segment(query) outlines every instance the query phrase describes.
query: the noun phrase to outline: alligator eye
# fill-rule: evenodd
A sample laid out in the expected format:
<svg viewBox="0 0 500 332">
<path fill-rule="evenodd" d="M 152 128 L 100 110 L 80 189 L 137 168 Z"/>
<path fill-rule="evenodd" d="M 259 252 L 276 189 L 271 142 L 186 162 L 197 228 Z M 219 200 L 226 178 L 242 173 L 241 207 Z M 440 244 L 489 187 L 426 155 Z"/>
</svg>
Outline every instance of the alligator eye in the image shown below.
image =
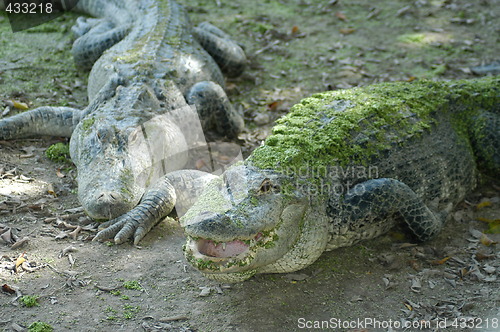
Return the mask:
<svg viewBox="0 0 500 332">
<path fill-rule="evenodd" d="M 271 181 L 272 180 L 265 178 L 267 179 L 264 179 L 260 186 L 259 191 L 259 193 L 264 194 L 271 192 L 278 192 L 280 191 L 280 187 L 277 185 L 273 185 Z"/>
</svg>

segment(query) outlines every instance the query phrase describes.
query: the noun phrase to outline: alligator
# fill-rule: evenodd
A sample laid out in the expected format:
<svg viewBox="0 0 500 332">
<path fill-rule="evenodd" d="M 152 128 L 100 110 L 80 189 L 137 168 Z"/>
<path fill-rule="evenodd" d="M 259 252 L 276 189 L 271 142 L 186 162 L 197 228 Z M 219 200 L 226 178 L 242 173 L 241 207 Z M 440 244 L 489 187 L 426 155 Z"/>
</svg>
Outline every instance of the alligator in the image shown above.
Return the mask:
<svg viewBox="0 0 500 332">
<path fill-rule="evenodd" d="M 183 7 L 172 0 L 79 0 L 73 10 L 89 15 L 95 18 L 80 17 L 72 30 L 77 37 L 71 50 L 77 67 L 91 70 L 88 81 L 88 106 L 83 110 L 67 107 L 41 107 L 0 120 L 0 141 L 44 135 L 70 137 L 70 156 L 77 169 L 78 198 L 87 214 L 94 219 L 109 220 L 95 239 L 102 240 L 111 237 L 119 244 L 133 235 L 135 244 L 163 217 L 173 210 L 176 202 L 177 182 L 196 181 L 203 173 L 189 172 L 184 174 L 180 171 L 186 160 L 187 139 L 190 129 L 180 130 L 184 118 L 179 110 L 195 108 L 204 131 L 214 129 L 218 134 L 233 138 L 241 131 L 244 125 L 241 115 L 233 109 L 224 91 L 224 74 L 229 77 L 238 76 L 244 69 L 247 60 L 243 49 L 224 32 L 207 22 L 192 26 Z M 147 160 L 150 155 L 159 151 L 155 161 Z M 168 178 L 163 175 L 176 170 Z M 143 152 L 149 149 L 151 153 L 147 156 Z"/>
<path fill-rule="evenodd" d="M 427 241 L 439 233 L 449 216 L 451 209 L 476 187 L 479 178 L 498 177 L 500 170 L 500 76 L 480 79 L 439 82 L 427 81 L 384 83 L 366 87 L 315 94 L 292 107 L 289 113 L 278 121 L 271 134 L 246 160 L 227 169 L 222 175 L 211 180 L 196 202 L 179 220 L 187 237 L 183 250 L 188 261 L 208 278 L 223 282 L 240 282 L 258 273 L 285 273 L 299 270 L 311 264 L 324 252 L 377 237 L 399 224 L 414 241 Z"/>
</svg>

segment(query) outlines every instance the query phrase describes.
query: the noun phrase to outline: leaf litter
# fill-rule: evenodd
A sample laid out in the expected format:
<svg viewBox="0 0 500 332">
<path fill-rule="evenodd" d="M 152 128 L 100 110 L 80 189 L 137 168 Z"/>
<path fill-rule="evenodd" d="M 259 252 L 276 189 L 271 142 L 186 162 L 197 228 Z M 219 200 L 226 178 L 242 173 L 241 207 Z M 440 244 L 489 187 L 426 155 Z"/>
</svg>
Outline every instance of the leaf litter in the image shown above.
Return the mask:
<svg viewBox="0 0 500 332">
<path fill-rule="evenodd" d="M 478 26 L 483 19 L 473 11 L 489 1 L 474 3 L 455 0 L 451 1 L 416 1 L 411 3 L 412 9 L 404 9 L 402 4 L 389 8 L 385 2 L 373 2 L 319 1 L 300 1 L 303 14 L 299 17 L 312 16 L 314 23 L 318 22 L 328 14 L 329 23 L 327 48 L 310 49 L 311 56 L 301 60 L 299 70 L 293 62 L 290 67 L 277 71 L 271 71 L 261 64 L 269 63 L 271 67 L 278 63 L 294 59 L 295 53 L 300 54 L 300 46 L 293 43 L 313 39 L 316 33 L 314 24 L 308 25 L 297 19 L 291 20 L 264 10 L 260 10 L 261 19 L 249 15 L 243 10 L 229 19 L 235 22 L 239 38 L 245 42 L 250 51 L 261 50 L 250 63 L 250 71 L 243 79 L 253 82 L 244 86 L 245 82 L 234 80 L 228 83 L 235 85 L 231 99 L 236 106 L 240 105 L 249 128 L 240 135 L 246 155 L 267 136 L 274 120 L 286 111 L 292 104 L 305 95 L 322 90 L 343 88 L 385 81 L 421 79 L 421 71 L 414 69 L 420 66 L 436 75 L 433 79 L 468 78 L 476 73 L 469 68 L 478 68 L 481 75 L 481 64 L 487 64 L 488 56 L 478 52 L 477 48 L 488 49 L 484 43 L 487 38 L 480 34 L 488 34 L 488 25 Z M 484 301 L 495 301 L 485 286 L 479 291 L 480 286 L 488 283 L 487 278 L 498 275 L 498 256 L 496 244 L 485 246 L 479 239 L 469 235 L 473 241 L 460 247 L 462 252 L 452 254 L 444 253 L 429 253 L 410 249 L 423 246 L 407 242 L 399 248 L 394 246 L 390 253 L 396 256 L 393 262 L 403 262 L 394 266 L 391 275 L 376 279 L 385 286 L 395 284 L 386 289 L 387 294 L 403 289 L 408 298 L 408 302 L 399 302 L 401 308 L 408 310 L 407 318 L 468 317 L 471 303 L 477 306 L 484 304 L 476 297 L 483 296 Z M 398 24 L 397 20 L 416 21 L 415 26 L 403 27 L 411 32 L 420 32 L 425 28 L 424 19 L 441 21 L 443 14 L 465 20 L 452 22 L 454 34 L 462 26 L 471 31 L 465 34 L 456 33 L 456 42 L 428 47 L 425 52 L 431 53 L 438 49 L 445 50 L 450 46 L 457 55 L 453 54 L 438 56 L 445 59 L 444 63 L 422 59 L 414 60 L 415 55 L 403 49 L 395 50 L 387 43 L 373 46 L 366 40 L 360 44 L 355 41 L 369 30 L 359 21 L 359 17 L 370 22 L 380 22 L 387 25 Z M 27 203 L 35 202 L 17 195 L 0 196 L 0 215 L 9 222 L 17 220 L 26 214 L 30 217 L 15 225 L 29 224 L 29 227 L 47 226 L 47 232 L 44 236 L 42 227 L 25 249 L 35 248 L 38 242 L 58 248 L 54 254 L 58 254 L 61 248 L 75 243 L 71 236 L 56 243 L 52 242 L 59 229 L 54 226 L 56 219 L 46 223 L 40 223 L 46 218 L 58 218 L 68 223 L 76 225 L 80 224 L 79 217 L 63 218 L 52 212 L 45 215 L 47 204 L 55 206 L 64 203 L 68 206 L 76 206 L 74 199 L 69 201 L 74 205 L 67 204 L 69 193 L 65 195 L 58 194 L 57 201 L 49 201 L 38 205 L 38 209 L 30 210 Z M 161 298 L 162 310 L 174 310 L 178 301 L 189 305 L 196 312 L 205 309 L 207 315 L 199 315 L 199 321 L 192 319 L 190 325 L 210 329 L 213 325 L 207 321 L 227 322 L 233 314 L 233 297 L 217 303 L 216 298 L 227 299 L 221 295 L 208 298 L 218 304 L 216 309 L 227 308 L 223 316 L 206 306 L 200 306 L 197 297 L 199 291 L 198 284 L 207 285 L 205 280 L 198 278 L 195 271 L 186 268 L 184 264 L 174 264 L 174 269 L 178 267 L 183 276 L 191 276 L 190 281 L 179 283 L 183 288 L 181 294 L 175 294 L 170 298 Z M 286 287 L 281 286 L 280 281 L 262 276 L 254 282 L 247 283 L 244 290 L 241 286 L 236 286 L 238 299 L 249 297 L 248 303 L 242 300 L 246 307 L 245 317 L 253 318 L 258 317 L 266 322 L 266 311 L 276 319 L 274 308 L 270 304 L 273 300 L 267 293 L 274 294 L 277 289 L 280 296 L 295 294 L 290 282 L 285 279 Z M 168 258 L 168 252 L 171 242 L 162 243 L 160 263 L 155 263 L 154 268 L 147 271 L 155 282 L 161 284 L 168 276 L 160 271 L 166 269 L 172 274 L 169 264 L 182 258 Z M 87 259 L 89 270 L 95 270 L 95 275 L 102 278 L 123 272 L 119 268 L 100 271 L 101 263 L 97 263 L 88 257 L 82 257 L 75 266 Z M 308 314 L 318 314 L 326 306 L 314 307 L 314 303 L 317 299 L 317 294 L 308 298 L 305 292 L 299 297 L 304 304 L 301 311 Z M 25 161 L 31 161 L 30 152 L 13 149 L 20 143 L 2 143 L 0 154 L 9 158 L 8 151 L 27 157 Z M 61 95 L 70 92 L 73 83 L 58 79 L 51 82 L 62 88 L 61 93 L 52 97 L 53 102 L 44 104 L 58 104 Z M 200 20 L 205 20 L 207 15 L 216 15 L 216 21 L 224 19 L 219 13 L 204 9 L 207 4 L 200 5 L 198 1 L 185 1 L 198 11 L 205 10 L 200 16 Z M 411 273 L 421 280 L 420 293 L 412 292 L 410 288 L 412 284 L 411 280 L 400 281 L 398 274 Z M 306 280 L 307 286 L 312 286 L 315 281 L 323 281 L 322 278 L 335 278 L 335 273 L 328 268 L 316 275 L 306 272 L 312 277 Z M 456 213 L 460 223 L 472 223 L 472 227 L 485 234 L 486 222 L 474 223 L 467 213 Z M 301 92 L 282 97 L 273 95 L 274 87 L 284 91 L 297 87 Z M 236 314 L 235 324 L 229 327 L 225 326 L 227 330 L 237 330 L 242 324 L 242 331 L 247 326 L 241 321 L 241 312 Z M 104 248 L 102 253 L 116 258 L 131 248 L 120 249 L 117 256 L 113 248 Z M 264 31 L 249 31 L 248 27 L 257 23 L 267 24 L 269 28 Z M 176 324 L 167 322 L 169 326 L 147 325 L 152 330 L 179 328 Z M 339 30 L 343 28 L 357 29 L 352 34 L 341 35 Z M 350 20 L 346 23 L 334 15 L 337 11 L 342 13 Z M 272 105 L 276 101 L 282 101 L 282 106 L 269 109 L 267 105 Z M 442 264 L 433 265 L 431 261 L 440 261 L 445 257 L 452 257 Z M 446 279 L 455 281 L 456 287 L 452 292 L 443 291 L 453 287 Z M 129 322 L 122 322 L 125 328 L 140 327 Z M 266 294 L 267 303 L 259 302 L 259 294 Z M 219 1 L 215 1 L 221 9 L 232 6 Z M 298 310 L 293 300 L 285 304 L 292 309 Z M 259 303 L 257 314 L 251 312 L 255 302 Z M 349 315 L 356 314 L 356 306 L 349 307 Z M 332 301 L 336 305 L 328 308 L 333 312 L 340 309 L 336 302 Z M 318 84 L 314 88 L 308 80 L 311 76 Z M 84 236 L 78 235 L 76 242 L 85 243 Z M 88 319 L 99 319 L 98 314 L 91 313 Z M 61 228 L 65 232 L 70 233 L 77 228 Z M 134 273 L 132 268 L 124 266 L 123 271 Z M 173 291 L 177 285 L 174 281 L 168 284 Z M 494 243 L 499 238 L 487 233 Z M 469 291 L 470 299 L 465 297 L 464 288 Z M 340 292 L 329 290 L 335 296 L 341 296 Z M 441 31 L 445 33 L 450 31 L 446 25 Z M 35 177 L 32 173 L 24 173 L 28 178 Z M 255 288 L 262 292 L 255 294 L 251 291 Z M 165 296 L 164 288 L 158 286 L 162 291 L 161 296 Z M 259 288 L 258 282 L 269 289 Z M 19 236 L 23 236 L 23 230 L 19 228 Z M 109 257 L 102 259 L 109 265 Z M 106 322 L 100 321 L 101 325 L 107 328 Z M 59 263 L 69 264 L 64 258 Z M 275 4 L 283 1 L 266 1 Z M 38 168 L 47 167 L 43 162 Z M 54 166 L 47 166 L 53 173 Z M 268 82 L 275 82 L 273 86 L 269 86 Z M 66 214 L 77 214 L 80 212 L 69 212 Z M 205 287 L 216 287 L 213 283 Z M 34 218 L 34 212 L 41 214 Z M 178 277 L 173 270 L 173 278 Z M 37 283 L 35 278 L 29 283 Z M 287 3 L 291 7 L 296 3 Z M 254 125 L 258 121 L 263 125 Z M 40 270 L 37 276 L 43 276 Z M 328 280 L 323 284 L 327 284 L 332 280 Z M 263 86 L 262 91 L 256 91 Z M 348 294 L 348 299 L 354 298 Z M 60 277 L 67 278 L 67 274 Z"/>
</svg>

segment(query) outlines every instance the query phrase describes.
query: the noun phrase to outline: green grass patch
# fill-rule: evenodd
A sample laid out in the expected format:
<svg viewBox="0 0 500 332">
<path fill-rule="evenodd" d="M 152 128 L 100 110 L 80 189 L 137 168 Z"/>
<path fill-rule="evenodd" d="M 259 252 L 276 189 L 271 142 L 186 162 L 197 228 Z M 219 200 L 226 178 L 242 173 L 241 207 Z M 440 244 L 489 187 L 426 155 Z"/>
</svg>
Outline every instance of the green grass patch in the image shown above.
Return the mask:
<svg viewBox="0 0 500 332">
<path fill-rule="evenodd" d="M 69 148 L 69 144 L 63 143 L 57 143 L 52 145 L 45 151 L 46 157 L 55 162 L 71 162 L 70 159 Z"/>
<path fill-rule="evenodd" d="M 27 295 L 28 296 L 22 296 L 19 300 L 24 306 L 30 308 L 30 307 L 39 306 L 38 300 L 39 296 L 35 295 L 31 296 Z"/>
<path fill-rule="evenodd" d="M 50 324 L 43 322 L 38 321 L 29 325 L 28 330 L 30 332 L 51 332 L 54 330 L 52 326 Z"/>
</svg>

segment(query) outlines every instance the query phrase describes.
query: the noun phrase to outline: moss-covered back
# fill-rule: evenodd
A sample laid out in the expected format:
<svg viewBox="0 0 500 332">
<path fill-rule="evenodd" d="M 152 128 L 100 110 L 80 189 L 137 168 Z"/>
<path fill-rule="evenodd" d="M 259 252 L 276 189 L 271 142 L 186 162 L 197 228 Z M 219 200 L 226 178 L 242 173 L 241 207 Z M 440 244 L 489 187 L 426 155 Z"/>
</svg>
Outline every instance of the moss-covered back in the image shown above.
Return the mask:
<svg viewBox="0 0 500 332">
<path fill-rule="evenodd" d="M 291 108 L 290 112 L 278 121 L 271 134 L 266 140 L 264 145 L 255 150 L 248 159 L 251 164 L 263 169 L 273 169 L 279 172 L 287 172 L 299 169 L 305 165 L 309 167 L 321 167 L 332 165 L 366 164 L 373 157 L 391 145 L 401 143 L 408 138 L 421 133 L 433 125 L 435 112 L 449 112 L 454 118 L 464 121 L 468 117 L 461 114 L 453 114 L 450 101 L 467 104 L 467 109 L 472 111 L 490 106 L 494 103 L 498 103 L 500 78 L 491 77 L 482 79 L 445 82 L 424 81 L 388 83 L 372 85 L 368 87 L 319 93 L 303 100 Z"/>
</svg>

